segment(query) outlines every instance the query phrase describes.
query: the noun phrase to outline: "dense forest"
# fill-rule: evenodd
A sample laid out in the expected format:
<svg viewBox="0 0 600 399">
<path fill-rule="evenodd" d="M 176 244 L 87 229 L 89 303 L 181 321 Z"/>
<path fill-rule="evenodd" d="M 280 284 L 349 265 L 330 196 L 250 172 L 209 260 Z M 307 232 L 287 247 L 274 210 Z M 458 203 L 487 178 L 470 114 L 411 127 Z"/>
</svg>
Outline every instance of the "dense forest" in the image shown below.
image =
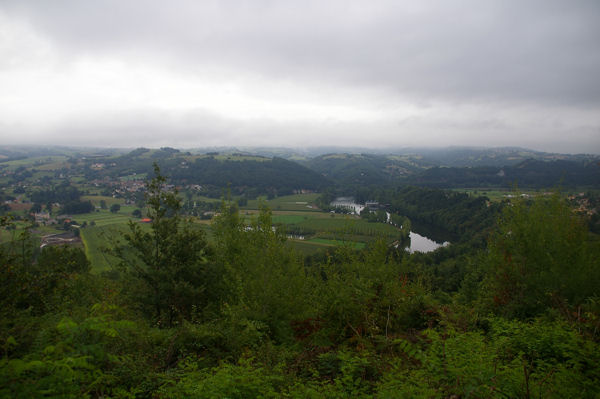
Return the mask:
<svg viewBox="0 0 600 399">
<path fill-rule="evenodd" d="M 423 186 L 447 188 L 462 187 L 503 187 L 508 188 L 521 186 L 526 187 L 543 188 L 560 186 L 565 187 L 592 186 L 600 180 L 600 165 L 596 162 L 578 162 L 558 160 L 549 162 L 530 159 L 513 166 L 495 167 L 485 166 L 468 168 L 446 167 L 433 167 L 412 178 L 412 183 Z"/>
<path fill-rule="evenodd" d="M 296 163 L 280 158 L 258 160 L 222 161 L 209 157 L 207 158 L 200 158 L 190 163 L 189 167 L 183 168 L 176 162 L 167 162 L 159 163 L 161 167 L 174 183 L 187 183 L 204 184 L 217 187 L 223 187 L 224 182 L 239 193 L 249 192 L 254 194 L 249 196 L 255 197 L 260 193 L 273 193 L 279 195 L 285 195 L 301 189 L 319 191 L 333 183 L 320 175 Z"/>
<path fill-rule="evenodd" d="M 421 170 L 422 168 L 403 160 L 394 159 L 384 156 L 369 154 L 328 154 L 316 157 L 302 163 L 303 164 L 336 182 L 340 186 L 345 187 L 359 185 L 379 186 L 392 184 L 402 178 Z"/>
<path fill-rule="evenodd" d="M 306 166 L 330 178 L 342 189 L 351 190 L 357 187 L 368 187 L 372 189 L 402 185 L 443 188 L 487 187 L 511 189 L 517 187 L 525 187 L 534 188 L 595 186 L 600 179 L 600 165 L 595 157 L 572 157 L 568 159 L 535 159 L 535 153 L 526 153 L 533 158 L 523 159 L 517 163 L 512 159 L 517 157 L 497 156 L 480 151 L 469 150 L 459 151 L 455 150 L 448 153 L 424 152 L 423 156 L 409 155 L 339 154 L 322 155 L 303 162 Z"/>
<path fill-rule="evenodd" d="M 430 253 L 410 254 L 379 239 L 360 251 L 342 245 L 308 261 L 286 243 L 286 236 L 273 226 L 271 210 L 265 208 L 247 225 L 235 204 L 224 201 L 213 223 L 213 237 L 208 237 L 182 214 L 183 203 L 156 167 L 145 189 L 149 224 L 131 223 L 104 251 L 118 261 L 111 270 L 91 274 L 89 261 L 80 247 L 40 247 L 27 228 L 0 248 L 1 281 L 0 334 L 0 396 L 15 398 L 47 397 L 132 398 L 276 398 L 396 398 L 401 397 L 592 398 L 600 396 L 600 240 L 590 231 L 587 216 L 575 213 L 561 194 L 524 198 L 488 207 L 487 200 L 441 190 L 406 188 L 369 193 L 396 211 L 448 228 L 457 224 L 452 233 L 462 236 L 460 242 Z M 7 217 L 1 218 L 3 228 L 14 223 Z"/>
<path fill-rule="evenodd" d="M 487 237 L 490 228 L 498 216 L 501 204 L 490 202 L 488 198 L 484 196 L 473 197 L 463 193 L 438 189 L 422 188 L 411 186 L 407 186 L 389 190 L 374 190 L 368 194 L 357 190 L 357 196 L 369 196 L 384 204 L 389 204 L 388 209 L 392 212 L 406 216 L 414 221 L 444 230 L 453 236 L 453 241 L 468 241 L 476 237 L 480 239 Z"/>
</svg>

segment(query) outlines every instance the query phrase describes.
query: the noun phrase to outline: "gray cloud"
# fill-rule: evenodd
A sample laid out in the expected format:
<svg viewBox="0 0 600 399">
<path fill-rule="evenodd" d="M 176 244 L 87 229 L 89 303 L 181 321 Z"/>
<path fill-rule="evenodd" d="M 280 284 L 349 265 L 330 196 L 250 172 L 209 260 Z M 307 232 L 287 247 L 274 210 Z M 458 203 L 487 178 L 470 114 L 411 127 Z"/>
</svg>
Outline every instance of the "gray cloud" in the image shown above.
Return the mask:
<svg viewBox="0 0 600 399">
<path fill-rule="evenodd" d="M 262 74 L 290 79 L 329 80 L 353 84 L 378 85 L 402 95 L 429 98 L 524 101 L 528 100 L 580 105 L 600 103 L 600 81 L 597 77 L 600 63 L 600 4 L 596 1 L 485 1 L 477 0 L 453 2 L 396 2 L 310 1 L 306 2 L 276 1 L 181 1 L 167 6 L 164 2 L 132 1 L 115 1 L 97 2 L 66 1 L 10 2 L 5 6 L 12 13 L 28 19 L 67 50 L 83 53 L 96 51 L 146 53 L 169 57 L 184 68 L 192 68 L 196 65 L 226 65 L 232 68 L 247 68 Z"/>
<path fill-rule="evenodd" d="M 312 121 L 278 122 L 264 118 L 241 121 L 232 116 L 196 114 L 192 111 L 157 119 L 151 105 L 141 111 L 128 111 L 111 122 L 99 117 L 92 118 L 102 129 L 129 132 L 130 138 L 143 139 L 144 135 L 136 136 L 136 120 L 143 120 L 143 130 L 171 136 L 182 143 L 194 140 L 199 129 L 231 140 L 268 142 L 276 137 L 282 144 L 281 134 L 292 135 L 299 131 L 328 132 L 327 145 L 336 141 L 343 130 L 355 135 L 350 139 L 357 141 L 369 130 L 383 141 L 403 141 L 420 132 L 423 137 L 440 138 L 450 131 L 459 143 L 496 144 L 498 132 L 519 142 L 505 144 L 538 143 L 535 148 L 551 148 L 550 142 L 563 143 L 562 134 L 585 141 L 568 148 L 600 150 L 598 135 L 600 107 L 600 3 L 595 0 L 559 1 L 555 0 L 507 1 L 472 0 L 456 1 L 297 1 L 241 0 L 201 1 L 184 0 L 170 3 L 143 0 L 89 2 L 73 0 L 29 1 L 4 0 L 0 10 L 13 19 L 27 22 L 59 51 L 64 59 L 93 55 L 128 58 L 163 67 L 186 76 L 202 76 L 208 70 L 215 70 L 232 79 L 243 73 L 274 81 L 274 86 L 288 82 L 326 92 L 350 88 L 379 93 L 374 102 L 412 104 L 431 113 L 410 118 L 410 124 L 392 113 L 372 124 L 339 122 L 329 126 Z M 478 104 L 487 114 L 468 113 L 462 116 L 437 115 L 439 103 L 447 114 L 454 106 L 458 112 L 464 104 Z M 95 129 L 85 125 L 80 121 L 59 124 L 66 137 L 74 138 L 68 125 L 80 124 L 79 128 L 91 132 Z M 534 123 L 519 110 L 536 107 Z M 571 116 L 576 110 L 584 118 L 579 122 Z M 546 119 L 554 120 L 549 126 L 543 126 Z M 309 140 L 325 137 L 316 133 Z M 56 127 L 46 131 L 61 134 Z"/>
</svg>

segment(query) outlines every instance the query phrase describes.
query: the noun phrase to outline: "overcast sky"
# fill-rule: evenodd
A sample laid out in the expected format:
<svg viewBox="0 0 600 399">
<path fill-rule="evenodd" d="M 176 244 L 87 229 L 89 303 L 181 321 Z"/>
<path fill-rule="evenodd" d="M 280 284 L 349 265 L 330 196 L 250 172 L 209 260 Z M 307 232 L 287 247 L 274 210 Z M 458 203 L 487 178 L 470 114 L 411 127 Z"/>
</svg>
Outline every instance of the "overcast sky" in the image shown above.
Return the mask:
<svg viewBox="0 0 600 399">
<path fill-rule="evenodd" d="M 306 147 L 324 145 L 388 147 L 465 145 L 488 146 L 521 146 L 545 151 L 600 153 L 600 0 L 394 1 L 280 0 L 217 1 L 80 0 L 0 1 L 0 144 L 32 143 L 121 147 L 290 146 Z"/>
</svg>

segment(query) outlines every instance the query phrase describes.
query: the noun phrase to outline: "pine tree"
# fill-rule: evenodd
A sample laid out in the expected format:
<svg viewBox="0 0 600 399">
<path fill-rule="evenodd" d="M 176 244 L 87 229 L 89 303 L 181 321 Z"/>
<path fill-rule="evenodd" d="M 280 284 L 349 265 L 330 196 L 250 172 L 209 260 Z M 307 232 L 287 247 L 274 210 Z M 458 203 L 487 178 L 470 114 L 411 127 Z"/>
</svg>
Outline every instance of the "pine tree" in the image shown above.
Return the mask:
<svg viewBox="0 0 600 399">
<path fill-rule="evenodd" d="M 179 319 L 190 319 L 195 309 L 201 309 L 208 303 L 204 294 L 206 284 L 207 258 L 206 254 L 207 244 L 203 232 L 193 226 L 189 220 L 182 220 L 180 214 L 181 200 L 177 195 L 177 191 L 168 188 L 165 177 L 161 175 L 159 167 L 155 164 L 154 168 L 155 176 L 147 184 L 146 191 L 147 217 L 151 219 L 150 231 L 133 221 L 129 221 L 129 232 L 123 235 L 127 245 L 119 247 L 117 253 L 129 275 L 142 282 L 142 292 L 136 293 L 144 310 L 153 317 L 156 323 L 161 326 L 171 326 Z"/>
</svg>

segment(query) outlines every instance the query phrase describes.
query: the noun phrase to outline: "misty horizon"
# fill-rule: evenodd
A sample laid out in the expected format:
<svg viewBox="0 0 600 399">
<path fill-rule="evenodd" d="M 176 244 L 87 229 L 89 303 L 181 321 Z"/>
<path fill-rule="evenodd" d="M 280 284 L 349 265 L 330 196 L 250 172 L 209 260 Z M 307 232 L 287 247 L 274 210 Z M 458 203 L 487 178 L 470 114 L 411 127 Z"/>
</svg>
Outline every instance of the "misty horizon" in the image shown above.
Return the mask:
<svg viewBox="0 0 600 399">
<path fill-rule="evenodd" d="M 164 149 L 174 149 L 182 153 L 189 152 L 196 154 L 206 154 L 212 152 L 218 152 L 224 154 L 244 153 L 249 155 L 270 156 L 292 156 L 297 155 L 311 158 L 331 154 L 341 154 L 358 155 L 362 154 L 377 155 L 412 155 L 417 156 L 425 154 L 434 154 L 438 155 L 462 152 L 500 154 L 507 154 L 517 152 L 534 155 L 555 156 L 559 159 L 563 156 L 567 157 L 578 156 L 595 158 L 600 157 L 600 153 L 584 152 L 575 153 L 563 152 L 548 152 L 537 149 L 512 146 L 487 147 L 483 146 L 448 146 L 392 147 L 387 148 L 375 147 L 320 146 L 304 147 L 281 146 L 277 147 L 259 146 L 209 146 L 187 147 L 157 146 L 115 147 L 111 146 L 43 145 L 26 145 L 0 145 L 0 150 L 29 152 L 38 151 L 58 154 L 62 151 L 75 151 L 83 154 L 96 151 L 106 151 L 124 154 L 139 149 L 145 149 L 153 151 Z"/>
</svg>

